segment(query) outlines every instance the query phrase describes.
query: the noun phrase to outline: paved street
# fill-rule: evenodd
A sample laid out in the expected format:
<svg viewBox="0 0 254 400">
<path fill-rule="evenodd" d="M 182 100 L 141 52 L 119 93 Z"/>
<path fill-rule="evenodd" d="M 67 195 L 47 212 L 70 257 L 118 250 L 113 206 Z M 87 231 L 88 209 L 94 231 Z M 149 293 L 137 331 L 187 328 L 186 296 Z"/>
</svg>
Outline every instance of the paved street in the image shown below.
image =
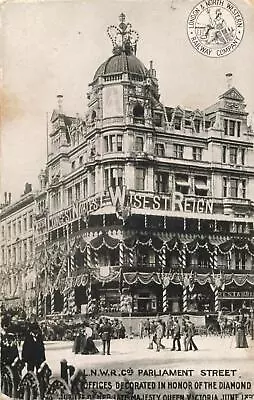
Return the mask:
<svg viewBox="0 0 254 400">
<path fill-rule="evenodd" d="M 194 337 L 200 351 L 178 352 L 170 352 L 171 340 L 164 339 L 165 349 L 158 352 L 148 349 L 148 339 L 125 339 L 113 340 L 111 344 L 112 348 L 110 357 L 101 354 L 101 345 L 100 341 L 96 341 L 100 354 L 94 355 L 76 355 L 72 353 L 72 342 L 47 342 L 46 347 L 46 357 L 54 375 L 59 375 L 61 359 L 65 359 L 72 365 L 86 370 L 88 381 L 95 382 L 99 381 L 112 382 L 115 388 L 115 381 L 122 382 L 126 373 L 130 381 L 149 382 L 153 386 L 157 380 L 156 386 L 145 387 L 145 394 L 166 393 L 158 387 L 158 381 L 167 382 L 167 388 L 172 393 L 177 395 L 183 393 L 180 386 L 170 386 L 167 381 L 185 383 L 184 389 L 188 388 L 187 392 L 191 393 L 194 388 L 194 382 L 202 382 L 199 390 L 194 390 L 195 393 L 219 393 L 222 400 L 242 400 L 238 397 L 230 398 L 222 397 L 221 393 L 232 395 L 236 393 L 254 393 L 254 342 L 248 337 L 249 349 L 236 349 L 234 337 L 198 337 Z M 224 387 L 222 382 L 242 382 L 250 382 L 244 387 Z M 154 376 L 155 374 L 163 374 L 166 368 L 172 375 Z M 129 376 L 126 371 L 131 367 L 134 373 Z"/>
</svg>

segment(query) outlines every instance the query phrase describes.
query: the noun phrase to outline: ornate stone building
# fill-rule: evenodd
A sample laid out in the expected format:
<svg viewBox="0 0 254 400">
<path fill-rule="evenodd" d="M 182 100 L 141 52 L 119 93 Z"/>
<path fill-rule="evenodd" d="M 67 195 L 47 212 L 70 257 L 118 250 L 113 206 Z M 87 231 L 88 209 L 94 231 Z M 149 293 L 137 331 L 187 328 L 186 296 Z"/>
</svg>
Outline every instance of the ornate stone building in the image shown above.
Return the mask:
<svg viewBox="0 0 254 400">
<path fill-rule="evenodd" d="M 152 63 L 148 68 L 136 57 L 138 36 L 122 13 L 119 26 L 108 27 L 108 33 L 113 45 L 113 54 L 99 66 L 89 86 L 87 111 L 84 116 L 69 116 L 65 114 L 62 96 L 58 96 L 58 108 L 51 113 L 50 150 L 45 171 L 40 173 L 41 191 L 35 200 L 35 263 L 38 272 L 38 313 L 85 312 L 140 315 L 173 312 L 217 312 L 221 306 L 231 312 L 243 306 L 252 307 L 254 299 L 254 282 L 253 205 L 254 183 L 253 131 L 247 126 L 247 115 L 243 96 L 231 83 L 228 73 L 228 86 L 213 105 L 204 110 L 167 107 L 160 102 L 159 84 Z"/>
<path fill-rule="evenodd" d="M 1 296 L 3 299 L 6 307 L 20 306 L 27 309 L 28 312 L 36 311 L 36 274 L 33 263 L 34 257 L 33 227 L 34 207 L 34 194 L 31 189 L 31 185 L 26 184 L 25 191 L 17 202 L 11 202 L 11 194 L 5 193 L 5 200 L 1 207 L 0 218 L 0 229 L 1 235 L 0 239 L 1 257 L 1 262 L 0 266 L 1 272 Z"/>
</svg>

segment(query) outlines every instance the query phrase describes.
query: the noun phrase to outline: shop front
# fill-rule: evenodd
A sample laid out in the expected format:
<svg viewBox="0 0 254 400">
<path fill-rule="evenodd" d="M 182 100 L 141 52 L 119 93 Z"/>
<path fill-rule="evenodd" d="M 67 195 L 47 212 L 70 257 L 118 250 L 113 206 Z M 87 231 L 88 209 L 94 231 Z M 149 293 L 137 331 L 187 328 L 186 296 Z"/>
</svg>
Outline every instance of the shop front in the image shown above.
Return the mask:
<svg viewBox="0 0 254 400">
<path fill-rule="evenodd" d="M 245 285 L 242 287 L 236 287 L 233 285 L 231 285 L 223 291 L 219 291 L 219 297 L 221 305 L 221 310 L 228 312 L 237 312 L 241 309 L 245 309 L 249 310 L 254 307 L 254 287 L 249 285 Z"/>
</svg>

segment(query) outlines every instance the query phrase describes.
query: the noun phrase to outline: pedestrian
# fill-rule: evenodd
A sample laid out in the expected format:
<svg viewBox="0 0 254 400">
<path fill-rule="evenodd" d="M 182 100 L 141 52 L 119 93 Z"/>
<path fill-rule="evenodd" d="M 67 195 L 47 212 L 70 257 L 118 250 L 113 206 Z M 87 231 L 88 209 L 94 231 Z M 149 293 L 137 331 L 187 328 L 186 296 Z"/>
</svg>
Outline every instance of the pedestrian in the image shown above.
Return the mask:
<svg viewBox="0 0 254 400">
<path fill-rule="evenodd" d="M 165 349 L 165 347 L 161 342 L 161 341 L 163 337 L 163 327 L 162 322 L 160 319 L 157 321 L 155 333 L 156 335 L 156 351 L 160 351 L 160 349 Z"/>
<path fill-rule="evenodd" d="M 119 339 L 124 339 L 126 334 L 126 331 L 125 326 L 124 326 L 122 321 L 121 320 L 119 326 L 118 331 Z"/>
<path fill-rule="evenodd" d="M 243 315 L 239 316 L 241 317 L 237 316 L 236 319 L 235 324 L 235 328 L 236 348 L 248 348 L 248 345 L 245 332 L 245 319 Z"/>
<path fill-rule="evenodd" d="M 173 337 L 173 345 L 171 351 L 177 350 L 176 349 L 176 342 L 178 347 L 177 351 L 181 351 L 181 346 L 180 339 L 181 335 L 180 330 L 180 326 L 177 318 L 174 319 Z"/>
<path fill-rule="evenodd" d="M 103 346 L 103 354 L 105 355 L 107 352 L 107 355 L 110 355 L 110 344 L 112 336 L 113 330 L 112 332 L 112 327 L 108 319 L 104 319 L 106 320 L 104 321 L 99 329 L 99 332 L 102 340 Z"/>
<path fill-rule="evenodd" d="M 187 317 L 184 317 L 182 323 L 182 332 L 183 336 L 184 350 L 187 351 L 191 348 L 189 348 L 188 331 L 188 328 Z"/>
<path fill-rule="evenodd" d="M 42 334 L 40 329 L 37 323 L 32 323 L 29 327 L 24 340 L 22 351 L 22 359 L 27 365 L 27 371 L 33 371 L 36 367 L 36 372 L 42 363 L 46 360 L 45 355 L 45 351 Z"/>
<path fill-rule="evenodd" d="M 144 323 L 144 336 L 148 336 L 150 339 L 151 330 L 151 326 L 149 318 L 147 318 Z"/>
<path fill-rule="evenodd" d="M 195 327 L 192 321 L 189 320 L 189 318 L 188 316 L 187 323 L 187 337 L 188 341 L 187 348 L 190 350 L 197 351 L 198 349 L 193 339 L 193 338 L 195 334 Z"/>
<path fill-rule="evenodd" d="M 173 327 L 174 323 L 173 318 L 169 313 L 166 323 L 166 336 L 168 340 L 170 336 L 173 337 Z"/>
<path fill-rule="evenodd" d="M 153 349 L 153 343 L 157 344 L 156 343 L 156 326 L 155 321 L 151 321 L 150 327 L 149 344 L 148 350 L 149 349 Z"/>
</svg>

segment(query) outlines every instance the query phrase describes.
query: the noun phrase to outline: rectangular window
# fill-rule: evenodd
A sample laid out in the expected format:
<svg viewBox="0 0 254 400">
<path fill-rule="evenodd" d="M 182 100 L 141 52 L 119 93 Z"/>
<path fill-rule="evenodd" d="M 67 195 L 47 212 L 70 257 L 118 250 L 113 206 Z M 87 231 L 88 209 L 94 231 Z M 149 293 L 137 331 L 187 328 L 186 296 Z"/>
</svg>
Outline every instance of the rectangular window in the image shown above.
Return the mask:
<svg viewBox="0 0 254 400">
<path fill-rule="evenodd" d="M 123 136 L 121 135 L 117 135 L 117 151 L 119 152 L 123 151 Z"/>
<path fill-rule="evenodd" d="M 10 240 L 11 236 L 11 226 L 12 225 L 8 224 L 8 237 Z"/>
<path fill-rule="evenodd" d="M 136 172 L 135 177 L 136 178 L 135 187 L 138 190 L 144 190 L 145 188 L 145 170 L 142 168 L 136 168 Z"/>
<path fill-rule="evenodd" d="M 117 173 L 117 178 L 118 180 L 117 185 L 122 187 L 123 185 L 123 180 L 124 176 L 123 178 L 124 173 L 123 168 L 118 168 Z"/>
<path fill-rule="evenodd" d="M 68 206 L 72 204 L 73 198 L 72 191 L 73 193 L 72 188 L 73 187 L 69 188 L 68 187 L 67 194 L 67 198 Z"/>
<path fill-rule="evenodd" d="M 18 234 L 21 234 L 22 228 L 21 224 L 21 220 L 19 218 L 18 223 Z"/>
<path fill-rule="evenodd" d="M 5 264 L 5 251 L 4 247 L 2 247 L 1 252 L 1 257 L 2 265 Z"/>
<path fill-rule="evenodd" d="M 242 180 L 242 198 L 245 199 L 246 197 L 246 180 Z"/>
<path fill-rule="evenodd" d="M 164 144 L 160 143 L 156 143 L 155 146 L 155 155 L 160 156 L 165 156 L 165 148 Z"/>
<path fill-rule="evenodd" d="M 29 216 L 29 229 L 32 229 L 33 227 L 33 216 L 31 213 Z"/>
<path fill-rule="evenodd" d="M 164 172 L 156 172 L 154 176 L 154 191 L 158 193 L 168 193 L 168 188 L 169 174 Z"/>
<path fill-rule="evenodd" d="M 108 142 L 109 138 L 108 137 L 104 137 L 104 150 L 106 153 L 109 152 L 109 143 Z"/>
<path fill-rule="evenodd" d="M 75 199 L 78 200 L 80 199 L 80 183 L 77 183 L 75 186 Z"/>
<path fill-rule="evenodd" d="M 27 259 L 27 244 L 28 243 L 24 242 L 23 250 L 24 254 L 24 261 L 28 260 Z"/>
<path fill-rule="evenodd" d="M 229 120 L 229 134 L 230 136 L 234 136 L 235 135 L 235 131 L 236 121 L 232 120 Z"/>
<path fill-rule="evenodd" d="M 174 147 L 174 157 L 179 159 L 183 159 L 184 146 L 183 145 L 175 144 Z"/>
<path fill-rule="evenodd" d="M 95 172 L 93 172 L 90 174 L 91 184 L 91 194 L 94 194 L 95 192 Z"/>
<path fill-rule="evenodd" d="M 227 162 L 227 156 L 226 158 L 227 152 L 227 147 L 225 146 L 223 146 L 222 151 L 222 162 L 225 163 Z"/>
<path fill-rule="evenodd" d="M 79 159 L 79 165 L 81 166 L 83 163 L 83 156 L 80 156 Z"/>
<path fill-rule="evenodd" d="M 237 137 L 240 137 L 241 133 L 241 122 L 239 121 L 237 121 Z"/>
<path fill-rule="evenodd" d="M 230 179 L 230 197 L 235 198 L 239 197 L 238 196 L 238 180 L 236 179 Z"/>
<path fill-rule="evenodd" d="M 235 147 L 230 147 L 229 152 L 229 156 L 230 164 L 232 164 L 236 165 L 237 163 L 237 150 L 239 150 Z"/>
<path fill-rule="evenodd" d="M 28 218 L 24 217 L 23 222 L 24 227 L 24 231 L 28 230 L 27 229 L 27 219 Z"/>
<path fill-rule="evenodd" d="M 245 165 L 245 149 L 241 149 L 241 165 Z"/>
<path fill-rule="evenodd" d="M 224 119 L 224 134 L 227 135 L 228 135 L 228 120 L 226 119 Z"/>
<path fill-rule="evenodd" d="M 181 117 L 175 117 L 174 124 L 175 129 L 177 130 L 181 130 L 181 121 L 182 121 Z"/>
<path fill-rule="evenodd" d="M 223 177 L 223 197 L 227 197 L 228 196 L 227 183 L 227 178 L 225 177 Z"/>
<path fill-rule="evenodd" d="M 71 169 L 74 170 L 75 168 L 75 161 L 72 161 L 71 165 Z"/>
<path fill-rule="evenodd" d="M 105 169 L 104 172 L 104 190 L 107 190 L 108 189 L 110 185 L 109 178 L 109 169 Z"/>
<path fill-rule="evenodd" d="M 154 113 L 154 119 L 153 117 L 154 125 L 160 127 L 162 124 L 162 115 L 158 113 Z"/>
<path fill-rule="evenodd" d="M 175 177 L 175 190 L 184 194 L 188 194 L 190 190 L 189 176 L 185 174 L 176 174 Z"/>
<path fill-rule="evenodd" d="M 197 147 L 193 147 L 193 160 L 201 161 L 202 159 L 202 148 Z"/>
<path fill-rule="evenodd" d="M 83 182 L 83 197 L 86 199 L 88 195 L 88 181 L 86 177 Z"/>
<path fill-rule="evenodd" d="M 5 231 L 4 226 L 3 224 L 1 228 L 1 234 L 3 240 L 5 236 Z"/>
<path fill-rule="evenodd" d="M 135 142 L 135 150 L 138 152 L 143 152 L 144 145 L 143 141 L 143 137 L 138 137 L 140 136 L 136 137 Z"/>
<path fill-rule="evenodd" d="M 15 237 L 17 233 L 16 232 L 16 223 L 14 222 L 12 226 L 12 231 L 13 237 Z"/>
</svg>

